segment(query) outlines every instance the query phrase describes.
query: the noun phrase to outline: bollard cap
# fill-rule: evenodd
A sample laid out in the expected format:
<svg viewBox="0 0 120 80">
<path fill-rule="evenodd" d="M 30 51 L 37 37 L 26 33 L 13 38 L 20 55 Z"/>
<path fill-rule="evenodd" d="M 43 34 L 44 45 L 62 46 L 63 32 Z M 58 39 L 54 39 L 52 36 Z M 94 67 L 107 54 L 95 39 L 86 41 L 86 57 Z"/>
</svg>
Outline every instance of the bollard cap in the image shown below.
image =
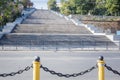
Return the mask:
<svg viewBox="0 0 120 80">
<path fill-rule="evenodd" d="M 35 56 L 35 61 L 40 62 L 40 57 L 39 56 Z"/>
<path fill-rule="evenodd" d="M 99 56 L 99 60 L 102 60 L 100 61 L 104 60 L 104 57 L 103 56 Z"/>
</svg>

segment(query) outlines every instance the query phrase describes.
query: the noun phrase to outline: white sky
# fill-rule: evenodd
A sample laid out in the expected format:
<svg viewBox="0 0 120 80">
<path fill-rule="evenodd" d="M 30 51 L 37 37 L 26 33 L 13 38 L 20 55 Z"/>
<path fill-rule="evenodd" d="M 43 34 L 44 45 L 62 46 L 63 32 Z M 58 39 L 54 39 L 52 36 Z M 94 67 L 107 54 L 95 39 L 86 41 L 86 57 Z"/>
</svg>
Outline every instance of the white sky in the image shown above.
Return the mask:
<svg viewBox="0 0 120 80">
<path fill-rule="evenodd" d="M 47 4 L 48 0 L 32 0 L 30 1 L 34 3 L 34 7 L 38 9 L 42 9 L 40 8 L 44 9 L 47 9 Z M 58 3 L 60 0 L 57 0 Z"/>
</svg>

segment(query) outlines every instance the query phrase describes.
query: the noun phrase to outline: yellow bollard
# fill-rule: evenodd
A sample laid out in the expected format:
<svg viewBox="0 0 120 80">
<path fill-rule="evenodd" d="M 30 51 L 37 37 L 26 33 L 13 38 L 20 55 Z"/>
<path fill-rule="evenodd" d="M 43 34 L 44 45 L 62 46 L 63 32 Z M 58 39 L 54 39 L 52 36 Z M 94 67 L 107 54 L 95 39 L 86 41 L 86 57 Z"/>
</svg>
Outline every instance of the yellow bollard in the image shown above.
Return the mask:
<svg viewBox="0 0 120 80">
<path fill-rule="evenodd" d="M 35 60 L 34 62 L 33 60 L 33 80 L 40 80 L 40 58 L 38 56 Z"/>
<path fill-rule="evenodd" d="M 105 64 L 103 56 L 100 56 L 98 62 L 97 60 L 98 64 L 98 80 L 105 80 L 105 79 L 104 76 L 105 78 L 104 73 L 105 75 L 104 70 L 104 66 Z"/>
</svg>

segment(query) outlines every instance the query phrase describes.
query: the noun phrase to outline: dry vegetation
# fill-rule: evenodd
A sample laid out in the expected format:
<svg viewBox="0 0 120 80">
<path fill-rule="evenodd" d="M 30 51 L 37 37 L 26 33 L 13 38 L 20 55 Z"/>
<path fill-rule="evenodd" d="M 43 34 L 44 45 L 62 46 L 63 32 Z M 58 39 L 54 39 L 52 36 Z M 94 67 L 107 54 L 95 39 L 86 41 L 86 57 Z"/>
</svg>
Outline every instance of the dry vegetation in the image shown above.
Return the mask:
<svg viewBox="0 0 120 80">
<path fill-rule="evenodd" d="M 74 15 L 73 18 L 76 18 L 83 22 L 83 23 L 88 24 L 93 24 L 97 27 L 99 27 L 105 30 L 110 29 L 112 33 L 114 33 L 118 30 L 120 30 L 120 16 L 115 16 L 117 17 L 113 16 L 91 16 L 85 15 L 87 16 L 79 15 Z"/>
<path fill-rule="evenodd" d="M 89 20 L 86 20 L 82 21 L 83 23 L 88 24 L 93 24 L 97 27 L 100 27 L 105 30 L 110 29 L 112 33 L 114 33 L 118 30 L 120 30 L 120 21 L 101 21 Z"/>
</svg>

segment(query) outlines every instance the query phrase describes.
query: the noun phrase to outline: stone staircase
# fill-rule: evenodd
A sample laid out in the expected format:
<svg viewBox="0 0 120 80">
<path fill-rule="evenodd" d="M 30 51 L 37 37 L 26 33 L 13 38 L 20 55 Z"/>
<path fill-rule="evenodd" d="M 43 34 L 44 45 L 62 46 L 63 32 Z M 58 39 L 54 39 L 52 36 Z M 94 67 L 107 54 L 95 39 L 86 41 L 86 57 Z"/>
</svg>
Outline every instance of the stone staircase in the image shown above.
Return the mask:
<svg viewBox="0 0 120 80">
<path fill-rule="evenodd" d="M 11 45 L 20 46 L 26 46 L 27 44 L 27 47 L 37 47 L 41 48 L 46 47 L 47 49 L 54 48 L 60 48 L 58 49 L 65 48 L 75 48 L 73 49 L 82 48 L 80 49 L 87 48 L 105 48 L 107 47 L 114 48 L 117 46 L 112 42 L 109 39 L 103 35 L 94 35 L 87 29 L 83 26 L 76 26 L 69 20 L 65 20 L 65 19 L 60 17 L 56 15 L 50 11 L 46 10 L 37 10 L 30 16 L 25 20 L 24 20 L 22 24 L 17 25 L 15 29 L 12 32 L 12 33 L 4 35 L 4 36 L 0 41 L 0 45 L 4 45 L 13 46 Z"/>
<path fill-rule="evenodd" d="M 34 33 L 49 34 L 91 34 L 90 31 L 89 31 L 84 27 L 77 27 L 73 24 L 21 24 L 17 26 L 13 32 L 14 33 Z"/>
</svg>

